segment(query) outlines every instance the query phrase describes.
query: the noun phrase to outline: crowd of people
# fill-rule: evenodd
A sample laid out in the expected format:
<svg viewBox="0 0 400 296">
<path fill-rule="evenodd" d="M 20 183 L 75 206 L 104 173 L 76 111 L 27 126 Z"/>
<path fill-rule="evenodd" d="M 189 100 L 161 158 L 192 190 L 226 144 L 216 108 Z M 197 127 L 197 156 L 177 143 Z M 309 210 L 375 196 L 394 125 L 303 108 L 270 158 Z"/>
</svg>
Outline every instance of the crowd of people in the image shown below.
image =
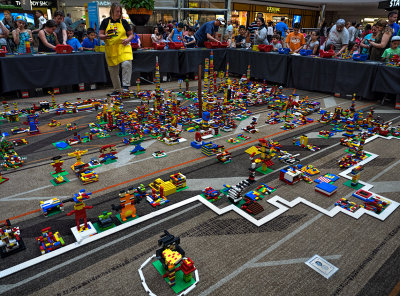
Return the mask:
<svg viewBox="0 0 400 296">
<path fill-rule="evenodd" d="M 290 30 L 284 17 L 275 24 L 271 21 L 265 21 L 262 13 L 258 13 L 256 19 L 247 26 L 232 24 L 229 19 L 227 23 L 224 18 L 220 17 L 200 25 L 198 21 L 192 26 L 174 21 L 164 24 L 160 20 L 153 29 L 151 39 L 153 43 L 158 43 L 181 42 L 188 48 L 199 47 L 204 47 L 206 41 L 217 42 L 225 41 L 228 47 L 247 48 L 261 44 L 272 45 L 273 51 L 277 51 L 281 48 L 289 48 L 292 53 L 297 53 L 302 49 L 309 49 L 316 56 L 321 48 L 325 50 L 334 49 L 336 57 L 354 53 L 367 54 L 369 59 L 379 61 L 388 60 L 394 55 L 399 54 L 400 31 L 397 23 L 398 13 L 393 11 L 388 14 L 388 21 L 381 19 L 372 25 L 368 24 L 364 27 L 363 25 L 341 19 L 332 24 L 323 23 L 319 29 L 305 33 L 301 30 L 300 23 L 294 23 Z M 9 11 L 4 11 L 4 18 L 0 23 L 0 46 L 6 46 L 9 52 L 26 53 L 28 43 L 35 42 L 39 52 L 53 52 L 57 44 L 68 44 L 72 46 L 74 51 L 87 50 L 94 50 L 95 46 L 104 44 L 93 28 L 85 29 L 84 21 L 72 29 L 72 21 L 69 14 L 65 17 L 62 11 L 55 11 L 52 20 L 47 20 L 39 9 L 35 14 L 38 25 L 34 28 L 28 28 L 26 19 L 22 16 L 17 16 L 14 20 Z M 142 44 L 139 35 L 135 33 L 135 27 L 122 18 L 124 30 L 128 32 L 132 32 L 131 43 L 136 43 L 140 49 Z M 106 24 L 104 15 L 100 30 L 104 31 Z"/>
</svg>

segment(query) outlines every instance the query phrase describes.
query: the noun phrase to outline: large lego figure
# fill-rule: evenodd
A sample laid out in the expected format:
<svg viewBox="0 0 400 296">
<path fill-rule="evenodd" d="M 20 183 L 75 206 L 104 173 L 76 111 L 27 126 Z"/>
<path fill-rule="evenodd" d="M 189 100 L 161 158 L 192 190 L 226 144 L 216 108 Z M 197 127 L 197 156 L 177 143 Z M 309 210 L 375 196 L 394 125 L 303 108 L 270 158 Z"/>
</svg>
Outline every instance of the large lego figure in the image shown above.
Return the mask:
<svg viewBox="0 0 400 296">
<path fill-rule="evenodd" d="M 72 199 L 75 203 L 74 208 L 74 210 L 68 213 L 67 216 L 69 216 L 73 214 L 75 214 L 75 218 L 77 226 L 78 232 L 82 230 L 84 230 L 88 228 L 87 218 L 86 213 L 86 209 L 90 209 L 94 207 L 92 206 L 86 206 L 84 202 L 83 201 L 89 198 L 92 193 L 86 193 L 84 188 L 77 193 L 75 195 Z M 84 224 L 84 226 L 81 230 L 80 226 L 80 222 L 82 218 Z"/>
<path fill-rule="evenodd" d="M 139 193 L 137 198 L 135 195 L 135 190 L 132 186 L 132 188 L 130 188 L 125 193 L 125 190 L 121 190 L 119 194 L 120 201 L 120 205 L 118 206 L 112 205 L 112 209 L 117 211 L 121 210 L 121 215 L 120 213 L 121 220 L 124 222 L 128 220 L 126 219 L 131 217 L 134 218 L 136 217 L 136 211 L 135 204 L 139 203 L 141 199 Z M 141 187 L 139 187 L 138 190 L 141 190 Z"/>
</svg>

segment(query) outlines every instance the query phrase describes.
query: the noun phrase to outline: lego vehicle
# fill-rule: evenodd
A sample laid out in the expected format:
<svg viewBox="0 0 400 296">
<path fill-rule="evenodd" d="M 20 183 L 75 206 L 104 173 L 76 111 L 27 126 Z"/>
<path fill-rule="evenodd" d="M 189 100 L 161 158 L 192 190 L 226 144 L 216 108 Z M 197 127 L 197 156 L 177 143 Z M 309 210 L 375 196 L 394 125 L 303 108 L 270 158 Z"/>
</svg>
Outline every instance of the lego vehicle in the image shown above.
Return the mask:
<svg viewBox="0 0 400 296">
<path fill-rule="evenodd" d="M 88 164 L 84 164 L 80 165 L 74 166 L 75 172 L 78 177 L 83 183 L 83 184 L 87 184 L 98 181 L 98 175 L 93 170 L 88 167 Z"/>
<path fill-rule="evenodd" d="M 0 254 L 1 258 L 8 256 L 17 252 L 25 249 L 25 245 L 21 237 L 20 236 L 20 228 L 18 227 L 12 227 L 10 222 L 11 221 L 7 219 L 4 224 L 0 224 Z"/>
<path fill-rule="evenodd" d="M 11 131 L 13 135 L 17 134 L 24 133 L 28 132 L 28 129 L 19 128 L 15 127 L 16 128 L 12 128 Z"/>
<path fill-rule="evenodd" d="M 44 216 L 46 217 L 50 214 L 55 212 L 59 212 L 64 210 L 63 208 L 63 204 L 60 199 L 56 198 L 54 198 L 45 201 L 41 201 L 40 203 L 40 207 L 42 211 Z"/>
<path fill-rule="evenodd" d="M 16 146 L 21 146 L 29 144 L 27 143 L 29 142 L 25 139 L 16 139 L 12 141 L 13 145 Z"/>
<path fill-rule="evenodd" d="M 356 204 L 357 203 L 351 202 L 345 198 L 342 198 L 333 205 L 338 206 L 339 206 L 351 212 L 355 212 L 358 208 L 358 205 Z"/>
<path fill-rule="evenodd" d="M 51 127 L 54 127 L 62 125 L 61 124 L 61 123 L 54 119 L 53 118 L 49 124 L 47 124 Z"/>
<path fill-rule="evenodd" d="M 301 159 L 295 158 L 301 154 L 292 155 L 286 151 L 281 151 L 281 155 L 278 159 L 282 162 L 288 164 L 294 164 L 301 161 L 299 160 Z"/>
<path fill-rule="evenodd" d="M 359 190 L 352 194 L 353 196 L 358 198 L 363 201 L 364 205 L 360 205 L 360 208 L 361 207 L 374 212 L 377 214 L 379 214 L 391 204 L 391 202 L 385 199 L 380 197 L 373 193 L 362 189 Z"/>
<path fill-rule="evenodd" d="M 65 245 L 65 243 L 59 232 L 55 232 L 54 235 L 51 231 L 50 233 L 51 227 L 48 227 L 41 230 L 42 234 L 42 235 L 36 238 L 37 241 L 40 247 L 39 246 L 42 255 L 43 255 L 50 252 L 60 248 Z"/>
<path fill-rule="evenodd" d="M 202 191 L 202 192 L 208 200 L 213 199 L 217 199 L 219 197 L 220 193 L 216 190 L 211 187 L 208 187 L 203 190 Z"/>
</svg>

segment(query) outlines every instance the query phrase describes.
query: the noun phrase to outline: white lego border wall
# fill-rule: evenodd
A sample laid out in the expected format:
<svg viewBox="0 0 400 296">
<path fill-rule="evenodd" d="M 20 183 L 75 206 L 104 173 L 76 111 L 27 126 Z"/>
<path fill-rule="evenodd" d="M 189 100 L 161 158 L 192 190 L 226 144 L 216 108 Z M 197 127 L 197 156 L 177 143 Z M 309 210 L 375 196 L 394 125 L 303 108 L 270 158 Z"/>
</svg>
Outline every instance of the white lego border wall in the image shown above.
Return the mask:
<svg viewBox="0 0 400 296">
<path fill-rule="evenodd" d="M 323 208 L 301 197 L 298 197 L 290 202 L 281 197 L 276 195 L 266 201 L 274 206 L 278 209 L 261 219 L 256 219 L 244 211 L 234 205 L 230 205 L 223 208 L 219 208 L 205 199 L 201 195 L 197 195 L 188 199 L 161 209 L 103 232 L 66 246 L 9 268 L 0 271 L 0 279 L 40 263 L 63 254 L 87 244 L 91 243 L 118 232 L 156 217 L 175 210 L 179 208 L 195 202 L 199 202 L 203 204 L 220 216 L 228 212 L 233 211 L 255 225 L 260 226 L 274 219 L 300 203 L 302 203 L 330 217 L 334 217 L 337 213 L 343 213 L 356 219 L 365 214 L 369 215 L 383 221 L 399 207 L 399 203 L 384 197 L 384 198 L 392 203 L 379 215 L 371 211 L 361 208 L 354 212 L 349 211 L 337 206 L 329 210 Z M 394 139 L 400 139 L 392 136 L 386 137 L 375 135 L 366 140 L 367 143 L 376 139 L 381 138 L 389 140 Z M 371 156 L 360 162 L 356 165 L 366 164 L 374 159 L 379 155 L 368 152 Z M 353 167 L 352 166 L 338 175 L 351 180 L 351 176 L 348 175 Z M 369 191 L 374 185 L 363 182 L 359 182 L 364 185 L 363 189 Z"/>
</svg>

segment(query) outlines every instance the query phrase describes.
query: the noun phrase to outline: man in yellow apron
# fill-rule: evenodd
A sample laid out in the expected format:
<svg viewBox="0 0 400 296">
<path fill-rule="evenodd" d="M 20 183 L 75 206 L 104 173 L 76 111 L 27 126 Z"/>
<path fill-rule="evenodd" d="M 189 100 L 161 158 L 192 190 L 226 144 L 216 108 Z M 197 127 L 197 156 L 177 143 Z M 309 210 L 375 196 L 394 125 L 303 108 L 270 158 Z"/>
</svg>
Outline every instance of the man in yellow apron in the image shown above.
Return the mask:
<svg viewBox="0 0 400 296">
<path fill-rule="evenodd" d="M 122 16 L 122 8 L 118 3 L 113 3 L 110 12 L 110 17 L 103 20 L 99 29 L 99 35 L 100 39 L 105 40 L 105 51 L 108 67 L 114 90 L 113 95 L 117 94 L 122 91 L 127 91 L 130 85 L 132 70 L 132 62 L 133 58 L 131 45 L 131 41 L 133 38 L 133 33 L 131 28 L 127 21 L 121 18 Z M 120 64 L 122 68 L 122 88 L 119 75 L 119 68 Z"/>
</svg>

